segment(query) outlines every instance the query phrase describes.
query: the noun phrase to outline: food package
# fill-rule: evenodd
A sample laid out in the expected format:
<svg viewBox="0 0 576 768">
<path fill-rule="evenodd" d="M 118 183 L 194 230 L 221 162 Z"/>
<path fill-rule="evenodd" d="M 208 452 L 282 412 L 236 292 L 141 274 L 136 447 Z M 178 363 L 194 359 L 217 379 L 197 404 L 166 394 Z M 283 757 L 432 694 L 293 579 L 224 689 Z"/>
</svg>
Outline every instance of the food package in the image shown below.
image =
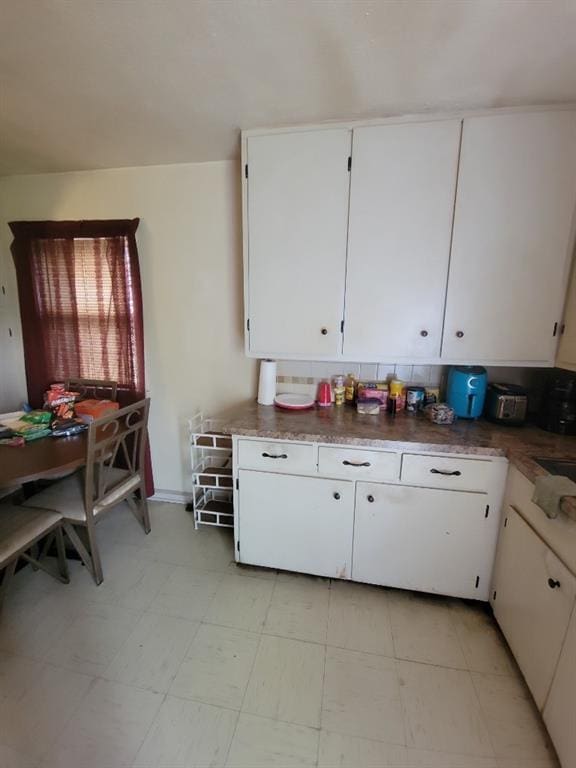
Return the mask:
<svg viewBox="0 0 576 768">
<path fill-rule="evenodd" d="M 381 410 L 386 410 L 386 408 L 388 397 L 388 386 L 386 382 L 372 381 L 360 381 L 357 386 L 357 402 L 365 401 L 367 400 L 379 402 Z"/>
<path fill-rule="evenodd" d="M 434 423 L 438 424 L 449 425 L 454 423 L 456 419 L 455 410 L 446 404 L 440 403 L 434 403 L 436 404 L 431 404 L 425 407 L 424 412 L 429 419 Z"/>
<path fill-rule="evenodd" d="M 379 415 L 381 408 L 381 401 L 378 399 L 366 399 L 362 400 L 358 400 L 356 405 L 357 413 L 362 414 L 375 415 Z"/>
<path fill-rule="evenodd" d="M 35 424 L 40 424 L 49 425 L 52 419 L 52 414 L 50 411 L 42 410 L 33 410 L 23 414 L 20 418 L 20 420 L 28 423 Z"/>
<path fill-rule="evenodd" d="M 51 385 L 49 390 L 45 394 L 45 398 L 44 407 L 51 410 L 55 418 L 60 419 L 70 419 L 74 417 L 74 402 L 79 396 L 79 392 L 71 392 L 66 390 L 64 384 L 60 383 L 56 383 Z"/>
<path fill-rule="evenodd" d="M 120 408 L 118 402 L 105 399 L 86 399 L 78 402 L 75 407 L 76 415 L 85 422 L 89 423 L 102 417 Z"/>
</svg>

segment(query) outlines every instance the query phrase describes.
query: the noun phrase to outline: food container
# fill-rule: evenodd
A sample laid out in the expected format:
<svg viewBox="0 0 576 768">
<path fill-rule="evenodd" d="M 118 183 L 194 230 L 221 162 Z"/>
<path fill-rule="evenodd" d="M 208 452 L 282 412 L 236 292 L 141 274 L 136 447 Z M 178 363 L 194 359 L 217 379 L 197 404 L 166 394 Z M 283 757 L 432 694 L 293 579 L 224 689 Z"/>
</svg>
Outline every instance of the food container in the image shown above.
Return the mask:
<svg viewBox="0 0 576 768">
<path fill-rule="evenodd" d="M 406 411 L 410 413 L 416 413 L 423 409 L 425 400 L 425 388 L 421 386 L 410 386 L 406 388 Z"/>
<path fill-rule="evenodd" d="M 436 403 L 440 402 L 440 391 L 439 387 L 425 387 L 425 405 Z"/>
<path fill-rule="evenodd" d="M 343 405 L 345 401 L 345 391 L 344 378 L 341 374 L 333 378 L 334 405 L 338 406 Z"/>
<path fill-rule="evenodd" d="M 322 381 L 318 383 L 317 396 L 317 405 L 320 407 L 330 407 L 332 404 L 332 395 L 330 383 L 329 381 Z"/>
<path fill-rule="evenodd" d="M 78 417 L 85 423 L 89 423 L 102 417 L 120 408 L 118 402 L 105 399 L 87 399 L 78 402 L 75 406 L 75 410 Z"/>
<path fill-rule="evenodd" d="M 388 386 L 386 382 L 370 381 L 358 382 L 357 395 L 357 401 L 375 400 L 379 400 L 381 410 L 385 410 L 386 408 L 388 397 Z"/>
<path fill-rule="evenodd" d="M 357 409 L 357 413 L 362 414 L 375 415 L 379 415 L 381 408 L 381 401 L 378 399 L 365 399 L 363 400 L 358 400 L 356 405 Z"/>
<path fill-rule="evenodd" d="M 445 425 L 449 425 L 454 423 L 456 419 L 455 410 L 446 404 L 436 403 L 437 404 L 432 404 L 425 407 L 424 411 L 426 415 L 433 423 Z"/>
</svg>

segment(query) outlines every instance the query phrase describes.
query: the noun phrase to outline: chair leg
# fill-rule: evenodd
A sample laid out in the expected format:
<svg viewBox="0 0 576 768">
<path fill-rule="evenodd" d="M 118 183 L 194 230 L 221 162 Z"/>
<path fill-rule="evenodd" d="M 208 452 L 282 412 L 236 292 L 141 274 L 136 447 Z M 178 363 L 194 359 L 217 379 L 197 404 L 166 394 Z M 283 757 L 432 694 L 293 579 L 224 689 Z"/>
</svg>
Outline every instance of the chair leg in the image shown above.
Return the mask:
<svg viewBox="0 0 576 768">
<path fill-rule="evenodd" d="M 35 543 L 31 548 L 30 552 L 32 560 L 35 561 L 39 560 L 39 553 L 40 555 L 38 543 Z M 38 571 L 39 569 L 38 565 L 31 561 L 31 566 L 34 571 Z"/>
<path fill-rule="evenodd" d="M 58 560 L 58 568 L 61 576 L 65 583 L 69 583 L 70 579 L 69 573 L 68 562 L 66 557 L 66 553 L 63 532 L 63 528 L 59 527 L 56 531 L 55 535 Z"/>
<path fill-rule="evenodd" d="M 145 483 L 142 482 L 139 489 L 140 497 L 138 501 L 141 511 L 142 518 L 144 530 L 146 534 L 149 534 L 151 530 L 151 526 L 148 506 L 147 499 Z"/>
<path fill-rule="evenodd" d="M 93 530 L 91 535 L 88 530 L 88 541 L 90 549 L 89 552 L 71 523 L 65 521 L 64 528 L 67 535 L 77 552 L 86 568 L 89 570 L 97 586 L 103 582 L 103 573 L 97 545 Z"/>
<path fill-rule="evenodd" d="M 10 583 L 14 575 L 17 563 L 18 558 L 14 558 L 4 569 L 4 573 L 0 587 L 0 611 L 2 608 L 3 602 L 8 589 Z"/>
</svg>

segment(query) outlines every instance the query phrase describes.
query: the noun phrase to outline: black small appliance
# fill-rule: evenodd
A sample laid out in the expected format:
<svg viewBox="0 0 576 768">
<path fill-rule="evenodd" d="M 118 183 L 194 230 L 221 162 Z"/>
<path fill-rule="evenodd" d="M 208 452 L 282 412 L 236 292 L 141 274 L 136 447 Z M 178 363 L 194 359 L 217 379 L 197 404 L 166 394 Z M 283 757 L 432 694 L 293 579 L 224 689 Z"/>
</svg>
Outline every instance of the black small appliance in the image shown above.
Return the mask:
<svg viewBox="0 0 576 768">
<path fill-rule="evenodd" d="M 550 376 L 545 389 L 539 417 L 539 425 L 545 430 L 559 434 L 570 435 L 576 435 L 576 374 L 556 369 Z"/>
</svg>

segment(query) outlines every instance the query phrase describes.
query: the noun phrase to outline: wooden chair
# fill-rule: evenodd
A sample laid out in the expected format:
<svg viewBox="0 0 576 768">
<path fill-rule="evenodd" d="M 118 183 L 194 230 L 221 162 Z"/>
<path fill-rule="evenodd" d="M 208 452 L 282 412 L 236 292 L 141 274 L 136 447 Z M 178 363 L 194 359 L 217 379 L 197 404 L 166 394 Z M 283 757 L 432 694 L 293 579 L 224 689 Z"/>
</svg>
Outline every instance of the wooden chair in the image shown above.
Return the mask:
<svg viewBox="0 0 576 768">
<path fill-rule="evenodd" d="M 100 399 L 105 398 L 116 402 L 117 396 L 117 382 L 112 380 L 105 380 L 78 378 L 68 378 L 65 382 L 65 386 L 66 390 L 80 393 L 80 399 L 85 399 L 89 397 L 96 399 Z"/>
<path fill-rule="evenodd" d="M 63 583 L 70 583 L 63 539 L 62 516 L 56 512 L 39 509 L 29 509 L 17 506 L 5 500 L 0 506 L 0 572 L 4 572 L 0 588 L 0 609 L 10 583 L 14 575 L 18 561 L 21 558 L 31 564 L 35 570 L 42 569 Z M 55 537 L 58 559 L 58 571 L 55 572 L 40 560 L 48 550 Z M 46 543 L 39 558 L 36 554 L 40 540 L 47 537 Z"/>
<path fill-rule="evenodd" d="M 92 422 L 89 426 L 87 440 L 86 466 L 83 470 L 55 483 L 26 501 L 25 507 L 51 509 L 62 514 L 64 528 L 84 564 L 90 571 L 97 585 L 103 581 L 103 571 L 94 527 L 104 515 L 125 499 L 146 533 L 151 532 L 145 485 L 144 466 L 149 406 L 149 398 L 114 412 Z M 125 467 L 115 466 L 121 462 Z"/>
</svg>

